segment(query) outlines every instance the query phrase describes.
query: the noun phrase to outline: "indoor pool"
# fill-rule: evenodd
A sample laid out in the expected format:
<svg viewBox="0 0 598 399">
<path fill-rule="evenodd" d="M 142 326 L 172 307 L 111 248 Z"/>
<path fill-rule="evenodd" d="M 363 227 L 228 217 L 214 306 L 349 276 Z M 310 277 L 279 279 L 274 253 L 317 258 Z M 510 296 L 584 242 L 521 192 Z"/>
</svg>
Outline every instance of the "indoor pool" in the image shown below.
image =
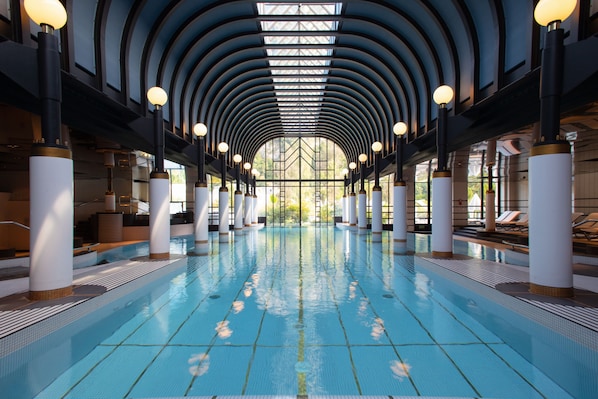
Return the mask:
<svg viewBox="0 0 598 399">
<path fill-rule="evenodd" d="M 32 356 L 32 360 L 19 360 L 23 365 L 0 380 L 1 398 L 142 398 L 227 395 L 371 395 L 512 398 L 569 398 L 573 397 L 505 342 L 498 331 L 491 331 L 469 313 L 466 306 L 456 306 L 435 290 L 436 280 L 414 267 L 413 255 L 393 255 L 386 232 L 382 243 L 371 243 L 369 236 L 328 228 L 268 228 L 237 237 L 230 243 L 220 243 L 215 235 L 209 256 L 188 256 L 187 266 L 175 276 L 126 297 L 112 308 L 110 318 L 80 320 L 86 328 L 72 337 L 66 328 L 35 344 L 45 350 L 24 349 L 10 356 Z M 427 252 L 430 236 L 410 235 L 408 249 Z M 184 254 L 192 247 L 192 238 L 173 240 L 171 250 Z M 478 246 L 455 242 L 459 252 L 478 252 Z M 500 261 L 498 253 L 488 250 L 483 256 Z M 528 334 L 529 345 L 534 345 L 533 331 Z M 495 315 L 493 325 L 500 325 Z"/>
</svg>

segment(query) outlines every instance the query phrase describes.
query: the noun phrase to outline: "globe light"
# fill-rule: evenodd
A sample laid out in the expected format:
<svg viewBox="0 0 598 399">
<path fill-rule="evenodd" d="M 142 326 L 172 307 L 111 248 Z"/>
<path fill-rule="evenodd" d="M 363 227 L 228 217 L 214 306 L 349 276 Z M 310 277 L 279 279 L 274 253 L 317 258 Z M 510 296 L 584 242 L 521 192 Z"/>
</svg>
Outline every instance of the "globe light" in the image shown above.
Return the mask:
<svg viewBox="0 0 598 399">
<path fill-rule="evenodd" d="M 348 170 L 347 168 L 343 168 L 341 172 L 343 176 L 347 176 L 348 174 Z"/>
<path fill-rule="evenodd" d="M 453 98 L 454 93 L 452 88 L 450 86 L 446 85 L 441 85 L 443 86 L 439 86 L 434 92 L 433 95 L 433 99 L 435 103 L 439 105 L 446 104 L 450 103 L 450 102 Z"/>
<path fill-rule="evenodd" d="M 168 96 L 165 90 L 160 87 L 156 86 L 150 88 L 147 92 L 147 98 L 152 105 L 157 106 L 163 106 L 167 101 L 168 100 Z"/>
<path fill-rule="evenodd" d="M 217 146 L 219 152 L 224 154 L 225 153 L 228 151 L 229 147 L 227 143 L 223 142 L 222 142 L 218 144 L 218 148 Z"/>
<path fill-rule="evenodd" d="M 251 169 L 251 163 L 247 162 L 246 162 L 243 167 L 244 167 L 244 169 L 248 171 L 249 170 Z"/>
<path fill-rule="evenodd" d="M 393 127 L 393 133 L 398 136 L 403 136 L 407 131 L 407 127 L 406 123 L 402 122 L 397 122 Z"/>
<path fill-rule="evenodd" d="M 383 147 L 382 143 L 378 141 L 377 141 L 373 143 L 371 147 L 372 151 L 374 151 L 376 153 L 381 151 Z"/>
<path fill-rule="evenodd" d="M 356 169 L 357 165 L 355 162 L 351 162 L 350 164 L 349 162 L 349 169 L 353 170 Z"/>
<path fill-rule="evenodd" d="M 235 154 L 233 157 L 233 162 L 238 163 L 240 163 L 242 160 L 242 156 L 239 154 Z"/>
<path fill-rule="evenodd" d="M 193 133 L 198 137 L 204 137 L 207 133 L 207 127 L 205 124 L 201 123 L 196 123 L 193 127 Z"/>
<path fill-rule="evenodd" d="M 24 8 L 31 19 L 38 25 L 47 25 L 55 29 L 60 29 L 66 24 L 67 18 L 67 14 L 63 5 L 57 0 L 24 0 Z"/>
<path fill-rule="evenodd" d="M 363 153 L 359 155 L 358 159 L 361 163 L 365 163 L 367 161 L 368 157 L 365 153 Z"/>
<path fill-rule="evenodd" d="M 543 26 L 547 26 L 553 22 L 562 21 L 568 18 L 575 9 L 578 0 L 542 0 L 537 3 L 534 12 L 534 17 L 537 23 Z"/>
</svg>

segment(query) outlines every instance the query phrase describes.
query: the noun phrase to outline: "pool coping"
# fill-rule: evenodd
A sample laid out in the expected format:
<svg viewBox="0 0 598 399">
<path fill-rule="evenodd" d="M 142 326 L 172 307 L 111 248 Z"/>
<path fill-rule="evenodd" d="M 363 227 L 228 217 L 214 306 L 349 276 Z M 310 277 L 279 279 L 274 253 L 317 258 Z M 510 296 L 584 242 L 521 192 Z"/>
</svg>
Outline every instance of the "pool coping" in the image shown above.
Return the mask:
<svg viewBox="0 0 598 399">
<path fill-rule="evenodd" d="M 466 257 L 462 257 L 454 259 L 445 259 L 435 258 L 430 254 L 414 254 L 414 265 L 431 269 L 444 278 L 465 287 L 465 288 L 485 297 L 498 304 L 560 334 L 593 350 L 598 352 L 598 308 L 591 308 L 579 306 L 569 306 L 552 303 L 538 299 L 533 299 L 505 294 L 495 287 L 500 284 L 519 282 L 529 282 L 529 273 L 515 268 L 505 267 L 506 265 L 490 261 Z"/>
<path fill-rule="evenodd" d="M 73 281 L 73 286 L 86 287 L 101 287 L 106 290 L 101 295 L 74 297 L 58 303 L 51 301 L 35 301 L 34 306 L 0 311 L 0 359 L 36 341 L 117 300 L 123 296 L 165 276 L 176 272 L 187 264 L 187 256 L 171 255 L 170 259 L 155 261 L 146 257 L 119 261 L 98 269 L 82 274 Z"/>
</svg>

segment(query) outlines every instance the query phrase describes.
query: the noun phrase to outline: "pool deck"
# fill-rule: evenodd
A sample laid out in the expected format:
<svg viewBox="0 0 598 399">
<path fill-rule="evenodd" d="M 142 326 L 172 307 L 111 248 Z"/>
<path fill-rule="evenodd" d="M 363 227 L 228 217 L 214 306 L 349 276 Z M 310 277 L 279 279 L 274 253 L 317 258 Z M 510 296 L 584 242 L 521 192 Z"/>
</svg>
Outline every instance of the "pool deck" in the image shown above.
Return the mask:
<svg viewBox="0 0 598 399">
<path fill-rule="evenodd" d="M 83 313 L 92 311 L 114 291 L 126 285 L 127 292 L 136 286 L 146 285 L 146 278 L 156 279 L 181 268 L 186 262 L 186 256 L 174 255 L 169 260 L 155 261 L 145 257 L 111 263 L 104 265 L 74 270 L 74 294 L 66 298 L 47 301 L 30 301 L 27 296 L 29 282 L 27 277 L 9 280 L 0 281 L 0 357 L 59 328 L 61 323 L 47 322 L 62 317 L 67 325 L 74 311 L 81 318 Z M 415 254 L 416 259 L 423 260 L 443 269 L 446 273 L 458 275 L 494 290 L 498 296 L 508 296 L 521 301 L 587 329 L 589 333 L 598 332 L 598 277 L 574 274 L 575 297 L 570 299 L 562 299 L 529 294 L 525 285 L 529 282 L 528 268 L 509 265 L 457 255 L 450 259 L 438 259 L 429 254 Z M 15 334 L 26 329 L 26 334 Z"/>
</svg>

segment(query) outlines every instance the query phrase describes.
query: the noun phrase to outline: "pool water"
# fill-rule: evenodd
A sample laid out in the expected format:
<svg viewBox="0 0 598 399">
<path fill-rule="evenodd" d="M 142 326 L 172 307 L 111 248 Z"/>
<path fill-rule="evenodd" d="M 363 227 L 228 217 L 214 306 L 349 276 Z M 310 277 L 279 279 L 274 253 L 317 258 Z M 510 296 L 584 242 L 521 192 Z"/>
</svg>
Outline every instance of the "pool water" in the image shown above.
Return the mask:
<svg viewBox="0 0 598 399">
<path fill-rule="evenodd" d="M 413 256 L 393 255 L 387 234 L 382 243 L 372 243 L 369 236 L 328 228 L 268 228 L 238 237 L 231 243 L 213 242 L 211 256 L 188 257 L 187 268 L 158 288 L 154 287 L 114 311 L 119 323 L 104 319 L 89 327 L 87 337 L 70 338 L 66 352 L 72 363 L 42 386 L 34 386 L 37 379 L 32 371 L 23 372 L 23 391 L 37 398 L 126 398 L 231 395 L 367 395 L 526 398 L 571 398 L 569 394 L 469 314 L 437 292 L 427 273 L 414 270 Z M 411 250 L 427 252 L 429 236 L 410 236 L 408 245 Z M 172 252 L 186 253 L 194 240 L 173 240 Z M 456 252 L 478 251 L 477 247 L 456 243 Z M 489 250 L 484 256 L 499 261 L 499 255 Z M 53 370 L 36 370 L 40 374 Z"/>
</svg>

